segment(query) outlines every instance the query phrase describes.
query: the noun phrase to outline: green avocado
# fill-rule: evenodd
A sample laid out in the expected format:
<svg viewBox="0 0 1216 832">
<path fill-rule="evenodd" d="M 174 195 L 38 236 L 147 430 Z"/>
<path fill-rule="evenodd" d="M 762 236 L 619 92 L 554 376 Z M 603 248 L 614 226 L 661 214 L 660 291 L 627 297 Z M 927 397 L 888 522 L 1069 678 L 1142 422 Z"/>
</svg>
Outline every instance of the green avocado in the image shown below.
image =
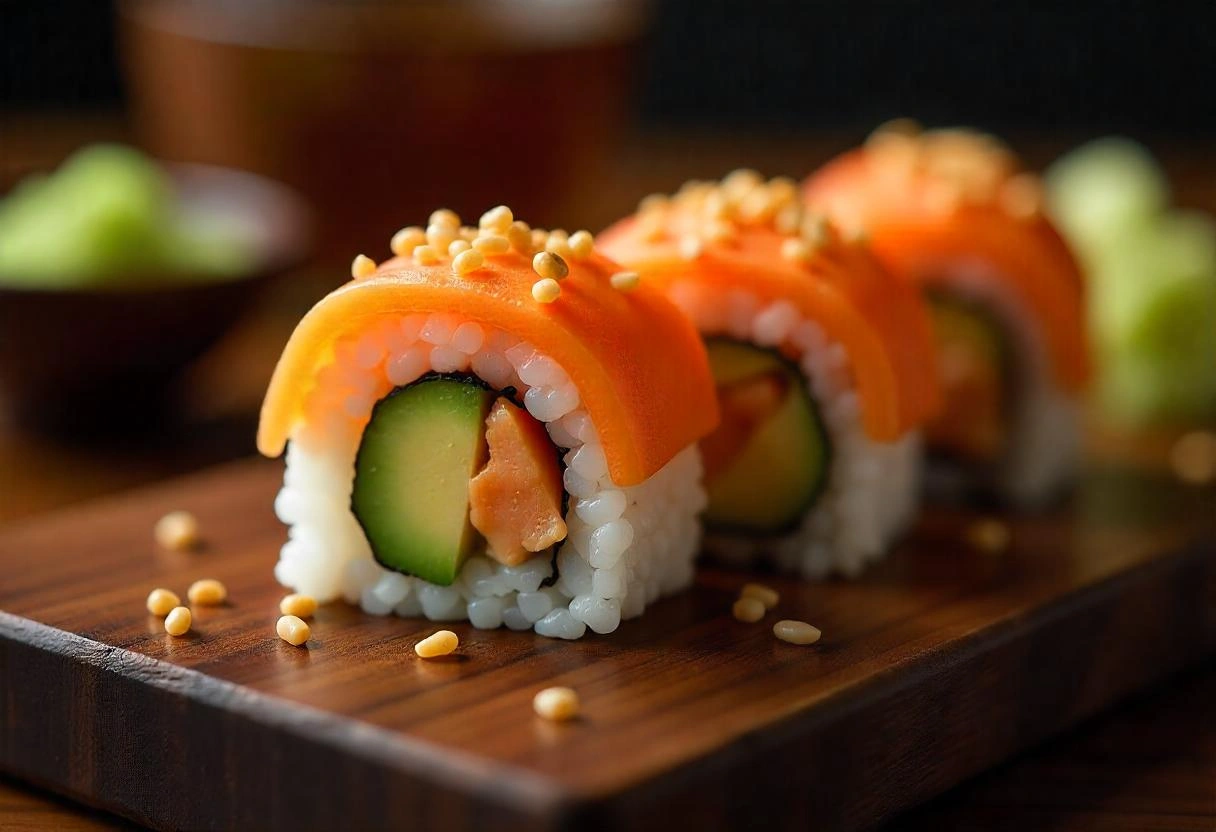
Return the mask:
<svg viewBox="0 0 1216 832">
<path fill-rule="evenodd" d="M 376 405 L 362 438 L 355 464 L 352 510 L 365 533 L 376 559 L 385 567 L 443 586 L 453 584 L 465 559 L 482 543 L 469 518 L 469 481 L 485 464 L 488 454 L 484 427 L 488 412 L 497 394 L 472 379 L 432 376 L 393 391 Z"/>
<path fill-rule="evenodd" d="M 709 500 L 705 521 L 710 528 L 738 533 L 776 534 L 794 528 L 818 496 L 825 483 L 830 460 L 830 443 L 800 370 L 776 352 L 727 339 L 713 338 L 706 342 L 723 418 L 719 428 L 702 443 Z"/>
</svg>

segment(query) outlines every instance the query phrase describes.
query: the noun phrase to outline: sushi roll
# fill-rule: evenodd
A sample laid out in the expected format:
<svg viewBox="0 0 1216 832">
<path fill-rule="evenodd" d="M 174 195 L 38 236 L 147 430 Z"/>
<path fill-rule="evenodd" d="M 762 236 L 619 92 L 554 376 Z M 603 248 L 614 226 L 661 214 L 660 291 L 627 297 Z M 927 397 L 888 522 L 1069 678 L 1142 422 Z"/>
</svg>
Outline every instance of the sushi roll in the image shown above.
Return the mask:
<svg viewBox="0 0 1216 832">
<path fill-rule="evenodd" d="M 707 345 L 722 416 L 719 428 L 701 443 L 709 501 L 706 513 L 707 552 L 740 566 L 764 562 L 814 578 L 836 573 L 854 577 L 883 554 L 914 513 L 919 486 L 919 429 L 937 400 L 929 320 L 915 293 L 885 272 L 862 240 L 846 238 L 824 217 L 803 212 L 795 183 L 787 179 L 762 180 L 755 172 L 737 171 L 719 183 L 690 182 L 673 197 L 647 197 L 638 212 L 599 235 L 603 250 L 640 274 L 643 282 L 661 289 L 692 319 Z"/>
<path fill-rule="evenodd" d="M 704 348 L 689 322 L 656 290 L 619 277 L 622 269 L 596 250 L 591 235 L 532 230 L 501 206 L 482 217 L 479 228 L 463 227 L 450 211 L 435 212 L 427 229 L 404 228 L 391 241 L 395 256 L 379 266 L 361 255 L 352 266 L 353 279 L 320 301 L 298 324 L 276 368 L 261 413 L 258 448 L 272 458 L 286 450 L 285 481 L 274 508 L 290 531 L 274 573 L 283 585 L 326 601 L 341 596 L 370 613 L 469 621 L 478 628 L 509 627 L 567 639 L 614 630 L 657 598 L 688 586 L 700 540 L 698 516 L 705 503 L 697 441 L 716 426 L 717 410 Z"/>
<path fill-rule="evenodd" d="M 1077 262 L 1045 213 L 1039 179 L 1022 169 L 1011 152 L 993 137 L 962 130 L 921 131 L 915 124 L 900 121 L 877 130 L 863 147 L 835 159 L 804 182 L 804 195 L 809 206 L 831 212 L 849 233 L 866 233 L 874 251 L 892 272 L 922 293 L 930 308 L 935 331 L 944 404 L 938 417 L 927 426 L 926 438 L 933 460 L 931 481 L 939 493 L 957 496 L 984 495 L 1020 505 L 1040 504 L 1071 480 L 1079 465 L 1078 397 L 1089 374 L 1082 277 Z"/>
</svg>

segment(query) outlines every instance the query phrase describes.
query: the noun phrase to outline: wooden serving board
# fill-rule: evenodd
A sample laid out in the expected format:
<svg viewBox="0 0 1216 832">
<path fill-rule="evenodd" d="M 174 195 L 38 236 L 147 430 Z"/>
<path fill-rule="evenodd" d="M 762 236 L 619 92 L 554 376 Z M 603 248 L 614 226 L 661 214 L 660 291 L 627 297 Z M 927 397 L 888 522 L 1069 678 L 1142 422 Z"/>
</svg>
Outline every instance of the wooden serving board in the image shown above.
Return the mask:
<svg viewBox="0 0 1216 832">
<path fill-rule="evenodd" d="M 280 589 L 270 575 L 284 532 L 270 511 L 281 468 L 258 461 L 221 468 L 192 478 L 50 515 L 0 534 L 0 769 L 157 828 L 231 829 L 703 829 L 760 825 L 793 829 L 854 829 L 874 823 L 939 792 L 1174 670 L 1216 653 L 1216 493 L 1125 470 L 1095 470 L 1069 505 L 1044 515 L 1012 521 L 1013 546 L 1000 555 L 977 552 L 963 542 L 967 513 L 934 508 L 892 557 L 857 583 L 810 584 L 769 576 L 782 601 L 764 623 L 747 625 L 730 618 L 730 602 L 747 575 L 706 569 L 691 592 L 659 603 L 611 636 L 566 643 L 508 631 L 481 632 L 459 623 L 460 653 L 442 661 L 419 661 L 411 645 L 434 624 L 368 616 L 338 603 L 317 612 L 308 649 L 292 648 L 274 635 Z M 227 607 L 197 610 L 191 636 L 172 639 L 142 607 L 148 590 L 163 584 L 180 592 L 199 577 L 218 577 L 230 587 Z M 195 554 L 159 551 L 150 538 L 155 519 L 176 507 L 198 514 L 208 545 Z M 530 701 L 538 688 L 568 684 L 582 694 L 584 718 L 559 726 L 533 716 Z M 778 643 L 769 629 L 777 616 L 810 620 L 825 634 L 813 648 Z"/>
</svg>

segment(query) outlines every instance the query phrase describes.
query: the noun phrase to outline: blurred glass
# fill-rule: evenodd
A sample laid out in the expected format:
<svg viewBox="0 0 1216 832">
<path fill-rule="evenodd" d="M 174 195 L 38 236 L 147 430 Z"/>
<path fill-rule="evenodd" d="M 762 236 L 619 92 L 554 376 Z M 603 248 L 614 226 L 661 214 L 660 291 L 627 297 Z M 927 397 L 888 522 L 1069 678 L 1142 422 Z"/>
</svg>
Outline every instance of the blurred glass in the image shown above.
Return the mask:
<svg viewBox="0 0 1216 832">
<path fill-rule="evenodd" d="M 636 47 L 648 15 L 643 0 L 489 0 L 341 3 L 313 0 L 131 0 L 121 5 L 121 28 L 136 138 L 162 158 L 220 164 L 256 171 L 297 187 L 311 203 L 318 217 L 319 253 L 328 263 L 348 263 L 355 251 L 384 255 L 390 235 L 402 225 L 422 223 L 433 208 L 446 205 L 471 218 L 503 201 L 535 226 L 561 223 L 569 194 L 602 176 L 610 150 L 626 119 Z"/>
</svg>

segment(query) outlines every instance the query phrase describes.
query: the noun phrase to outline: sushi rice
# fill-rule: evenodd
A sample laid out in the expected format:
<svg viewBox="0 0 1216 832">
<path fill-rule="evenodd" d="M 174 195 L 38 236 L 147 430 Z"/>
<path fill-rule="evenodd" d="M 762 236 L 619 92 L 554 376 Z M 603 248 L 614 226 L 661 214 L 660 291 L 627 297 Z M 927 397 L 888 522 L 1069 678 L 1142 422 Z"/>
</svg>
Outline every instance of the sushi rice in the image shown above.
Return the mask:
<svg viewBox="0 0 1216 832">
<path fill-rule="evenodd" d="M 341 339 L 317 374 L 304 406 L 304 419 L 290 437 L 283 488 L 274 503 L 277 516 L 291 528 L 274 573 L 281 584 L 327 602 L 340 596 L 375 615 L 423 616 L 434 621 L 468 620 L 477 628 L 531 629 L 544 636 L 568 639 L 616 630 L 622 619 L 638 616 L 651 601 L 689 586 L 701 540 L 698 516 L 706 504 L 700 455 L 694 443 L 676 454 L 665 466 L 637 486 L 620 488 L 612 481 L 595 425 L 580 404 L 579 393 L 562 368 L 525 342 L 489 327 L 442 313 L 391 317 L 360 336 Z M 547 585 L 554 560 L 548 551 L 512 568 L 479 554 L 468 558 L 452 586 L 440 586 L 381 567 L 351 509 L 355 457 L 373 406 L 393 389 L 432 373 L 470 373 L 495 389 L 516 388 L 528 412 L 543 424 L 555 446 L 564 449 L 567 537 L 556 549 L 557 581 Z"/>
</svg>

